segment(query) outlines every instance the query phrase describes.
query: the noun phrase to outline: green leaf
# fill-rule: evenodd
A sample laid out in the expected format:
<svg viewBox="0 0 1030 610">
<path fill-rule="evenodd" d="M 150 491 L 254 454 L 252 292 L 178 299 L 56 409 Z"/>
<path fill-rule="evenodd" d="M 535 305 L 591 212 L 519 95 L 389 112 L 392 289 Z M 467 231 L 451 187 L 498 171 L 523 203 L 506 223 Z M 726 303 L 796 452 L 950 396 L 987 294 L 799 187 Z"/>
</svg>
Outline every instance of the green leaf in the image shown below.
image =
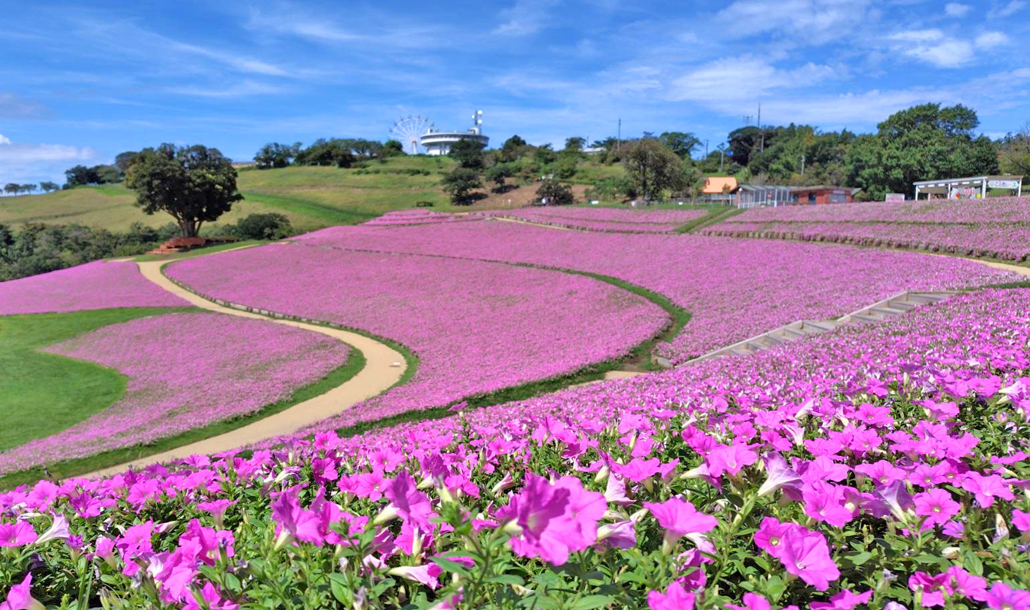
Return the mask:
<svg viewBox="0 0 1030 610">
<path fill-rule="evenodd" d="M 470 573 L 467 568 L 462 564 L 440 557 L 433 557 L 429 559 L 438 565 L 442 569 L 447 572 L 453 572 L 469 578 Z"/>
<path fill-rule="evenodd" d="M 869 561 L 873 556 L 873 554 L 867 551 L 865 551 L 852 555 L 846 557 L 852 564 L 856 566 L 860 566 Z"/>
<path fill-rule="evenodd" d="M 509 574 L 501 574 L 485 579 L 485 582 L 491 583 L 515 585 L 524 586 L 524 581 L 520 576 Z"/>
<path fill-rule="evenodd" d="M 604 595 L 588 595 L 575 603 L 571 608 L 573 610 L 590 610 L 608 605 L 614 603 L 614 599 L 612 597 Z"/>
<path fill-rule="evenodd" d="M 332 592 L 337 601 L 346 606 L 352 605 L 352 594 L 343 575 L 337 574 L 329 574 L 330 583 Z"/>
<path fill-rule="evenodd" d="M 983 564 L 980 558 L 973 552 L 966 552 L 964 559 L 964 565 L 967 570 L 974 575 L 981 576 L 983 575 Z"/>
<path fill-rule="evenodd" d="M 772 576 L 767 579 L 766 592 L 773 602 L 778 601 L 786 590 L 787 586 L 779 576 Z"/>
</svg>

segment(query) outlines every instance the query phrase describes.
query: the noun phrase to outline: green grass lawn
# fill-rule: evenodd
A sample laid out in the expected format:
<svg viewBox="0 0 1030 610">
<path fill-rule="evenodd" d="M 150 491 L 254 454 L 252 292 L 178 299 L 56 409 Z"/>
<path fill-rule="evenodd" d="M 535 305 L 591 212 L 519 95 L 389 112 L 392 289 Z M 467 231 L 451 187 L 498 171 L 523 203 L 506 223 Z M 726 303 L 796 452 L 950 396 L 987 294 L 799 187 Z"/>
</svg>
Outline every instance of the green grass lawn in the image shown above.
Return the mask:
<svg viewBox="0 0 1030 610">
<path fill-rule="evenodd" d="M 136 308 L 132 309 L 114 309 L 53 314 L 20 315 L 0 317 L 0 370 L 3 374 L 0 387 L 0 451 L 55 433 L 88 418 L 113 403 L 125 390 L 126 378 L 116 371 L 99 365 L 41 352 L 37 349 L 104 326 L 174 310 L 170 309 Z"/>
<path fill-rule="evenodd" d="M 54 314 L 21 315 L 0 317 L 0 369 L 5 373 L 0 388 L 0 451 L 58 432 L 109 406 L 123 394 L 127 379 L 120 373 L 98 365 L 36 351 L 41 347 L 100 327 L 150 315 L 192 308 L 139 309 L 113 309 Z M 109 451 L 85 458 L 47 465 L 46 470 L 56 478 L 72 477 L 140 458 L 225 433 L 286 409 L 298 403 L 320 395 L 346 382 L 363 369 L 366 361 L 363 353 L 352 347 L 347 362 L 320 380 L 297 390 L 287 399 L 247 416 L 216 423 L 150 444 Z M 47 478 L 43 468 L 34 468 L 0 477 L 0 490 Z"/>
</svg>

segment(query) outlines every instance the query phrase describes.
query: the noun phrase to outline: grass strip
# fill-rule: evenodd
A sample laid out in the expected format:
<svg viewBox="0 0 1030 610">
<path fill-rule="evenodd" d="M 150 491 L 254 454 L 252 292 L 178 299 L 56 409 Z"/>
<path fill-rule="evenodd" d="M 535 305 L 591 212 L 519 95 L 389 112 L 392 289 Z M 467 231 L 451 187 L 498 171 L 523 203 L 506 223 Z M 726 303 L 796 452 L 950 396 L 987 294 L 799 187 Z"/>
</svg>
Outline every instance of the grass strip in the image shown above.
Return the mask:
<svg viewBox="0 0 1030 610">
<path fill-rule="evenodd" d="M 135 257 L 134 260 L 138 262 L 169 261 L 177 261 L 234 249 L 272 243 L 271 241 L 265 240 L 245 240 L 241 241 L 233 242 L 193 249 L 185 252 L 166 255 L 160 255 L 146 254 Z"/>
<path fill-rule="evenodd" d="M 364 368 L 366 361 L 364 354 L 359 350 L 351 346 L 347 362 L 334 370 L 320 380 L 296 390 L 289 398 L 267 406 L 249 415 L 221 421 L 149 444 L 108 451 L 84 458 L 66 461 L 8 474 L 0 478 L 0 489 L 12 488 L 25 483 L 32 483 L 41 479 L 61 479 L 76 476 L 128 462 L 223 434 L 285 410 L 299 403 L 321 395 L 351 379 Z"/>
<path fill-rule="evenodd" d="M 247 190 L 243 192 L 245 199 L 266 205 L 287 212 L 309 217 L 330 224 L 338 224 L 349 225 L 362 223 L 378 216 L 378 214 L 341 209 L 294 196 L 287 196 Z"/>
</svg>

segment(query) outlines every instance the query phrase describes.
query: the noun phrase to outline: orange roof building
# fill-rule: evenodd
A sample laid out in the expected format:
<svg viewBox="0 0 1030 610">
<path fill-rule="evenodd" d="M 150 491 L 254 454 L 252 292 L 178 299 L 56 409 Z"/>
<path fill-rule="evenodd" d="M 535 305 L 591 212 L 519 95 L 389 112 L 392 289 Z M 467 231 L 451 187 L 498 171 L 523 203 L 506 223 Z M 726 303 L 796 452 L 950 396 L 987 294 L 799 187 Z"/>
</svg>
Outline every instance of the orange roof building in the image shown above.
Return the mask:
<svg viewBox="0 0 1030 610">
<path fill-rule="evenodd" d="M 704 194 L 715 194 L 734 193 L 738 188 L 738 184 L 735 177 L 707 177 L 702 192 Z"/>
</svg>

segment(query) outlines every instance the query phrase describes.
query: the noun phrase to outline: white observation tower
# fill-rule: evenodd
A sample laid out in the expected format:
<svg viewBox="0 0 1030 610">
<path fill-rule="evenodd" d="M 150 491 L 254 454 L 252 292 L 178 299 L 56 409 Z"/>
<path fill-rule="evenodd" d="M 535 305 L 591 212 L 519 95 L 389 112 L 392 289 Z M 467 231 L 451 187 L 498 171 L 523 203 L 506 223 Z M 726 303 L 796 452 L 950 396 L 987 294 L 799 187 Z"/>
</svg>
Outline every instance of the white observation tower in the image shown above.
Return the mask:
<svg viewBox="0 0 1030 610">
<path fill-rule="evenodd" d="M 486 147 L 489 141 L 488 137 L 482 134 L 482 120 L 483 112 L 479 110 L 472 116 L 473 122 L 473 127 L 464 132 L 458 131 L 439 131 L 432 127 L 420 137 L 421 146 L 426 149 L 426 154 L 434 156 L 447 155 L 454 144 L 463 139 L 470 139 L 480 142 Z"/>
</svg>

